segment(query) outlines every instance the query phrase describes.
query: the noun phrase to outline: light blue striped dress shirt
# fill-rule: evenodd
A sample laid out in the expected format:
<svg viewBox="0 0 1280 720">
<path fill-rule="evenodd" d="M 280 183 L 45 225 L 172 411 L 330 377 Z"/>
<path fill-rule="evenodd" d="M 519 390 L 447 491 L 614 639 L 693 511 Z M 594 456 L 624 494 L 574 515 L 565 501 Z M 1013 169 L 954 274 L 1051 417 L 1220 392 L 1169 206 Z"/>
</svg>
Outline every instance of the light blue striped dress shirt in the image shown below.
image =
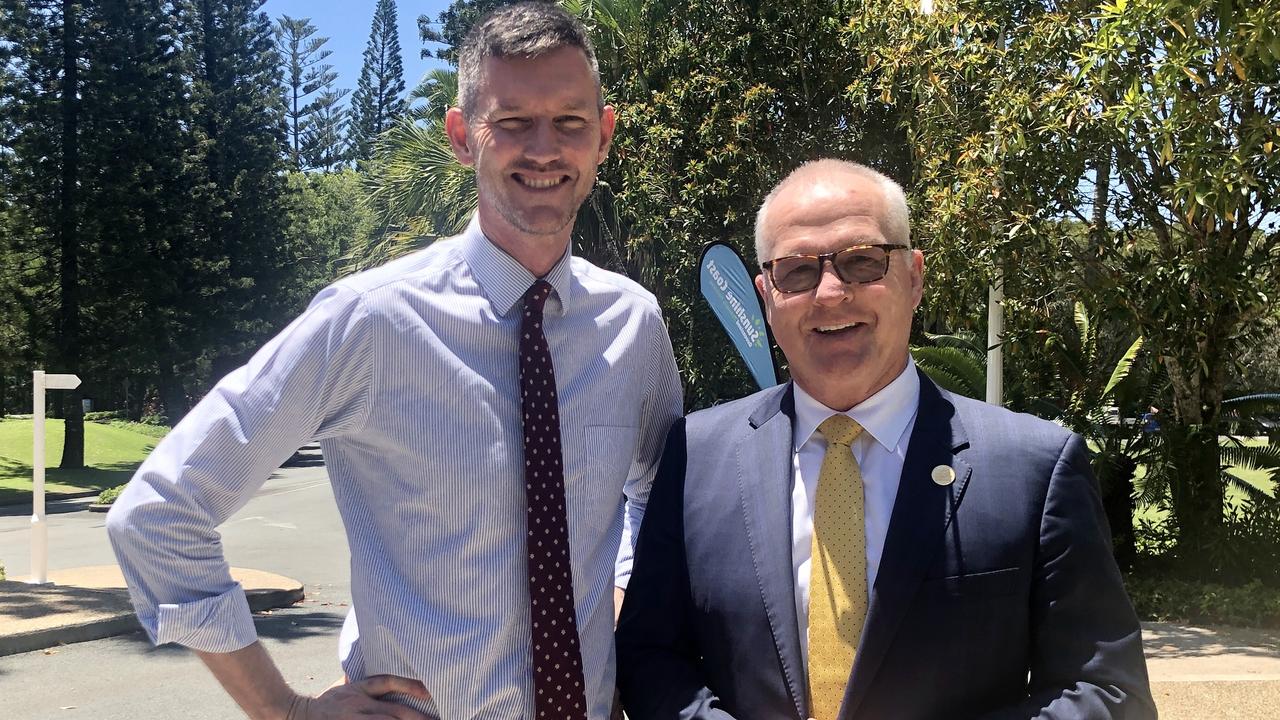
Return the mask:
<svg viewBox="0 0 1280 720">
<path fill-rule="evenodd" d="M 465 233 L 382 267 L 341 280 L 320 293 L 306 311 L 240 369 L 227 376 L 155 449 L 116 503 L 106 523 L 140 619 L 152 640 L 220 653 L 251 644 L 257 636 L 242 590 L 230 577 L 215 528 L 243 505 L 295 448 L 318 438 L 350 544 L 352 596 L 362 637 L 345 670 L 354 679 L 385 673 L 421 679 L 434 701 L 413 704 L 433 718 L 512 718 L 532 716 L 521 421 L 517 348 L 521 297 L 536 278 L 488 241 L 475 220 Z M 547 304 L 545 330 L 553 357 L 560 403 L 571 560 L 591 719 L 608 717 L 614 684 L 612 588 L 629 574 L 629 564 L 615 560 L 629 555 L 668 428 L 681 411 L 680 387 L 669 339 L 654 297 L 634 282 L 566 255 L 546 277 L 555 290 Z"/>
</svg>

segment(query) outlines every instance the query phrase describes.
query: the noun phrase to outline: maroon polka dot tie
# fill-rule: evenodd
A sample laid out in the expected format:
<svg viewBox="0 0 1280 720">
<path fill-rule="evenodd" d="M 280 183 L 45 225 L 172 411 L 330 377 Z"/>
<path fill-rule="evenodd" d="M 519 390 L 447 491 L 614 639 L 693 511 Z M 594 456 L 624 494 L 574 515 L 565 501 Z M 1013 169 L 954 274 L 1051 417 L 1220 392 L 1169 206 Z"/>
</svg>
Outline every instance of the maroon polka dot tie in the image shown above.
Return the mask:
<svg viewBox="0 0 1280 720">
<path fill-rule="evenodd" d="M 542 328 L 543 307 L 553 287 L 540 279 L 526 292 L 520 340 L 520 376 L 522 397 L 528 534 L 527 538 L 532 636 L 531 651 L 534 679 L 536 716 L 540 720 L 587 719 L 583 673 L 575 613 L 566 514 L 559 417 L 556 385 L 550 353 Z"/>
</svg>

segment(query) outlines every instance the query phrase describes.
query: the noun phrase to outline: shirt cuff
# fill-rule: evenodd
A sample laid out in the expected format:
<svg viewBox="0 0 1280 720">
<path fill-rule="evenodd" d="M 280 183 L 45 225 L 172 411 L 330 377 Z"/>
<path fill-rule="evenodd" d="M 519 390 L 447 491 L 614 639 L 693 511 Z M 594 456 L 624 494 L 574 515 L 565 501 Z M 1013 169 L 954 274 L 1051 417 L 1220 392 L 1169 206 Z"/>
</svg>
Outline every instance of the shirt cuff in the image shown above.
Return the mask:
<svg viewBox="0 0 1280 720">
<path fill-rule="evenodd" d="M 242 586 L 236 582 L 229 590 L 221 594 L 186 603 L 159 605 L 153 628 L 143 619 L 142 623 L 155 644 L 175 643 L 201 652 L 226 653 L 241 649 L 256 641 L 257 636 L 251 612 Z"/>
</svg>

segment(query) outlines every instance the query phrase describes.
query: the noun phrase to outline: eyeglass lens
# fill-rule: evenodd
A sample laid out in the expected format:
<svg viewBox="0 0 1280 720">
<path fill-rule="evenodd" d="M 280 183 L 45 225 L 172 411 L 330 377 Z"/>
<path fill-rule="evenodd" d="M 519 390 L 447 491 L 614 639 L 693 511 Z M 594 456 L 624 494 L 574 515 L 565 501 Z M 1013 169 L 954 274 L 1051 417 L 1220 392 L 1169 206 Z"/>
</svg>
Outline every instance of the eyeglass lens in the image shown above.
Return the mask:
<svg viewBox="0 0 1280 720">
<path fill-rule="evenodd" d="M 835 254 L 832 263 L 839 278 L 847 283 L 855 282 L 860 283 L 872 282 L 884 276 L 887 268 L 887 250 L 879 247 L 863 247 L 846 249 Z M 790 256 L 776 259 L 772 268 L 773 279 L 778 288 L 785 292 L 796 292 L 811 289 L 820 283 L 822 260 L 815 256 Z"/>
</svg>

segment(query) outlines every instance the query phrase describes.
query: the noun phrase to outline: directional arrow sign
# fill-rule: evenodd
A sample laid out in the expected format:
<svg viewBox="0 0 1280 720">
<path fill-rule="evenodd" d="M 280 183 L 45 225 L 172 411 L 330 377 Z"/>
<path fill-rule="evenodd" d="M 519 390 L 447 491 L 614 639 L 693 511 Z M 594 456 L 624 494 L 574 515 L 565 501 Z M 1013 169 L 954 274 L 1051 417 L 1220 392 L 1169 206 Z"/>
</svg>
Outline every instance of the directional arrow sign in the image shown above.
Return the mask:
<svg viewBox="0 0 1280 720">
<path fill-rule="evenodd" d="M 48 389 L 75 389 L 81 384 L 81 380 L 75 374 L 45 374 L 45 387 Z"/>
</svg>

